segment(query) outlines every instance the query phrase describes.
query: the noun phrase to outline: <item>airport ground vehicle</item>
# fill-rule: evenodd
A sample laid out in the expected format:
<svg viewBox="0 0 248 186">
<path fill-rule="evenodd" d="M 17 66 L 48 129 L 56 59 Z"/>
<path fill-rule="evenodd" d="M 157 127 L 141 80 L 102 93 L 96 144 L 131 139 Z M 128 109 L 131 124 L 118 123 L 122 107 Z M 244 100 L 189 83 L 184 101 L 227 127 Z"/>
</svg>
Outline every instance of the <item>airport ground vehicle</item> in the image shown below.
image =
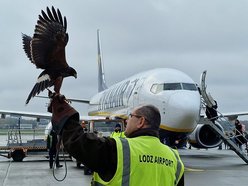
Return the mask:
<svg viewBox="0 0 248 186">
<path fill-rule="evenodd" d="M 116 124 L 120 124 L 121 126 L 121 130 L 123 131 L 125 127 L 124 125 L 124 121 L 126 120 L 119 118 L 108 118 L 108 117 L 105 119 L 96 119 L 85 121 L 84 120 L 81 122 L 87 122 L 88 124 L 88 132 L 95 132 L 100 137 L 106 136 L 110 136 L 111 134 L 114 130 Z"/>
<path fill-rule="evenodd" d="M 88 132 L 95 133 L 100 137 L 106 137 L 110 136 L 112 132 L 113 132 L 116 125 L 116 124 L 120 124 L 121 126 L 121 130 L 123 131 L 125 127 L 125 120 L 121 118 L 108 118 L 108 117 L 104 119 L 98 119 L 82 120 L 82 126 L 85 130 L 85 132 Z M 83 166 L 84 170 L 84 174 L 87 175 L 91 174 L 92 172 L 90 169 L 85 166 Z M 76 163 L 78 168 L 81 167 L 82 162 L 77 161 L 77 163 Z"/>
<path fill-rule="evenodd" d="M 14 128 L 15 129 L 9 129 L 7 133 L 7 141 L 6 145 L 0 146 L 0 155 L 5 157 L 7 158 L 11 158 L 15 161 L 20 162 L 29 154 L 33 153 L 34 152 L 46 152 L 47 150 L 47 143 L 43 136 L 44 136 L 44 129 L 42 130 L 27 129 L 21 130 L 19 127 L 18 129 Z"/>
</svg>

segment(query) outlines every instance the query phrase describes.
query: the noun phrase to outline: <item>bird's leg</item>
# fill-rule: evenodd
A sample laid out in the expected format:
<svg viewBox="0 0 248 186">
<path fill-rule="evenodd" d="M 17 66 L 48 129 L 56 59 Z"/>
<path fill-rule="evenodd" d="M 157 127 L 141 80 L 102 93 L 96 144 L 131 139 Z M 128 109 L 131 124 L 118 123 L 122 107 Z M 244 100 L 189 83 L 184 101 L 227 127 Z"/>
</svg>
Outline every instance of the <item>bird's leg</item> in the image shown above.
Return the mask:
<svg viewBox="0 0 248 186">
<path fill-rule="evenodd" d="M 49 98 L 53 98 L 56 94 L 57 93 L 53 93 L 49 88 L 45 88 L 48 90 L 48 96 Z"/>
<path fill-rule="evenodd" d="M 60 94 L 60 90 L 63 82 L 63 77 L 61 76 L 57 78 L 56 79 L 54 85 L 54 90 L 56 95 L 60 96 L 61 101 L 62 100 L 64 100 L 69 103 L 71 102 L 65 98 L 67 97 L 65 97 L 65 96 Z"/>
<path fill-rule="evenodd" d="M 60 76 L 57 78 L 56 79 L 54 83 L 54 90 L 56 94 L 60 94 L 60 90 L 62 85 L 63 79 L 63 78 L 64 77 Z"/>
</svg>

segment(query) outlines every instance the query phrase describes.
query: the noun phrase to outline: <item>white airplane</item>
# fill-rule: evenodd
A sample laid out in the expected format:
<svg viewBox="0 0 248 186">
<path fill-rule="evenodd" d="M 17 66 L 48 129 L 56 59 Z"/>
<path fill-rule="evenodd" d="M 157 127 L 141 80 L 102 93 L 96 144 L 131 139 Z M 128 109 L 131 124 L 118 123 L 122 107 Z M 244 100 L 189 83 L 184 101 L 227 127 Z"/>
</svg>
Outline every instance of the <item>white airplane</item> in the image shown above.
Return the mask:
<svg viewBox="0 0 248 186">
<path fill-rule="evenodd" d="M 158 108 L 161 114 L 160 137 L 161 141 L 165 140 L 167 144 L 174 145 L 175 141 L 182 141 L 188 138 L 192 146 L 199 148 L 213 148 L 218 146 L 222 141 L 218 135 L 207 125 L 199 124 L 202 109 L 201 96 L 207 100 L 209 106 L 214 104 L 211 95 L 206 93 L 206 87 L 205 83 L 206 71 L 201 74 L 200 88 L 188 75 L 175 69 L 161 68 L 151 70 L 139 73 L 111 86 L 108 88 L 105 81 L 105 77 L 101 57 L 99 30 L 97 31 L 98 53 L 98 89 L 99 93 L 92 97 L 87 103 L 89 104 L 88 115 L 93 116 L 127 116 L 136 107 L 145 104 L 152 104 Z M 230 117 L 230 116 L 247 115 L 247 112 L 238 112 L 236 113 L 223 114 L 223 116 Z M 221 130 L 224 130 L 220 125 L 216 123 Z"/>
<path fill-rule="evenodd" d="M 211 148 L 216 147 L 221 143 L 221 139 L 207 126 L 202 124 L 198 125 L 198 122 L 200 118 L 202 106 L 201 103 L 201 96 L 197 84 L 189 76 L 182 72 L 175 69 L 165 68 L 160 68 L 151 70 L 137 74 L 107 88 L 104 75 L 103 67 L 101 59 L 101 55 L 99 34 L 99 30 L 97 31 L 98 51 L 98 88 L 99 92 L 89 100 L 75 99 L 70 100 L 88 104 L 89 104 L 88 115 L 91 116 L 127 116 L 136 107 L 145 104 L 152 104 L 160 110 L 161 115 L 160 138 L 161 140 L 165 139 L 168 144 L 173 144 L 176 140 L 180 140 L 189 137 L 193 146 L 200 148 Z M 29 113 L 11 111 L 0 110 L 0 114 L 4 115 L 14 113 L 22 114 L 27 117 Z M 51 115 L 45 114 L 38 114 L 30 113 L 30 117 L 44 118 L 42 116 L 51 117 Z M 247 114 L 247 112 L 243 113 L 244 114 L 236 113 L 229 114 L 229 116 Z M 51 123 L 48 128 L 51 128 Z"/>
<path fill-rule="evenodd" d="M 166 68 L 160 68 L 151 70 L 137 74 L 107 88 L 104 75 L 103 66 L 101 58 L 101 52 L 99 34 L 99 30 L 97 31 L 98 51 L 98 89 L 99 93 L 92 97 L 89 102 L 88 115 L 95 116 L 111 116 L 116 115 L 120 116 L 122 115 L 126 116 L 136 107 L 145 104 L 152 104 L 160 110 L 161 116 L 160 136 L 161 140 L 166 139 L 167 143 L 171 144 L 177 140 L 184 139 L 195 130 L 201 130 L 202 127 L 197 128 L 197 123 L 199 120 L 201 109 L 201 97 L 196 84 L 189 76 L 182 72 L 174 69 Z M 218 141 L 213 142 L 216 147 L 221 142 L 218 137 Z M 210 148 L 203 144 L 203 148 Z"/>
</svg>

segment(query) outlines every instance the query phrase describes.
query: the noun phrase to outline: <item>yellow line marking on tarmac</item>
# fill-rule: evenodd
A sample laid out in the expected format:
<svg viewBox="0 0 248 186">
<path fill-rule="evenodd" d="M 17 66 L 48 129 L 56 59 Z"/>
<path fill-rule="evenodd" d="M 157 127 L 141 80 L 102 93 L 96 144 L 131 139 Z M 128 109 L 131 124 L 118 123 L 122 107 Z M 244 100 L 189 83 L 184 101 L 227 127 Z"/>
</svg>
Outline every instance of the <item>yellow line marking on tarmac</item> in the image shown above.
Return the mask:
<svg viewBox="0 0 248 186">
<path fill-rule="evenodd" d="M 185 167 L 185 171 L 190 172 L 203 172 L 205 170 L 201 169 L 196 169 Z"/>
</svg>

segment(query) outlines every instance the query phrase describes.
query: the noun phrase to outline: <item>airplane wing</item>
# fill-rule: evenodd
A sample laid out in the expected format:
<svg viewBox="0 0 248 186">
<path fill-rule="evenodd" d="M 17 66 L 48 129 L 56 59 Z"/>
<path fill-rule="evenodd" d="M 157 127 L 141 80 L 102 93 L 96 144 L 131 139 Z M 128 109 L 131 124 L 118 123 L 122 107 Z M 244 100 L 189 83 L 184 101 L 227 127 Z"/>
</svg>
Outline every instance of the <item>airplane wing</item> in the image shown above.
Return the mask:
<svg viewBox="0 0 248 186">
<path fill-rule="evenodd" d="M 229 118 L 229 120 L 233 120 L 238 118 L 238 116 L 243 116 L 248 115 L 248 111 L 244 111 L 240 112 L 234 112 L 222 113 L 218 113 L 218 116 L 221 116 Z M 203 113 L 201 113 L 200 117 L 205 117 L 207 116 Z"/>
<path fill-rule="evenodd" d="M 242 112 L 234 112 L 226 113 L 222 113 L 223 116 L 228 117 L 237 116 L 248 115 L 248 111 L 244 111 Z"/>
<path fill-rule="evenodd" d="M 1 118 L 5 118 L 7 116 L 5 115 L 14 116 L 19 116 L 30 117 L 38 119 L 42 118 L 43 119 L 51 119 L 51 114 L 49 113 L 43 113 L 27 112 L 20 111 L 6 110 L 0 110 Z"/>
<path fill-rule="evenodd" d="M 20 111 L 4 110 L 0 110 L 1 118 L 5 118 L 7 116 L 5 115 L 14 116 L 21 116 L 34 118 L 41 119 L 41 118 L 44 119 L 51 119 L 52 115 L 53 114 L 47 113 L 43 113 L 27 112 Z M 80 115 L 80 120 L 84 120 L 101 119 L 105 119 L 105 117 L 103 116 L 94 116 Z"/>
<path fill-rule="evenodd" d="M 236 120 L 239 116 L 241 116 L 248 115 L 248 112 L 246 111 L 242 111 L 244 112 L 233 112 L 218 114 L 225 117 L 230 121 Z"/>
<path fill-rule="evenodd" d="M 36 118 L 37 122 L 40 119 L 51 119 L 52 114 L 48 113 L 43 113 L 27 112 L 20 111 L 6 110 L 0 110 L 0 114 L 2 119 L 3 119 L 7 116 L 5 115 L 12 116 L 16 116 L 21 117 L 21 116 L 33 118 Z M 97 116 L 89 116 L 83 115 L 85 116 L 80 115 L 80 120 L 84 120 L 101 119 L 105 119 L 105 117 Z M 45 129 L 45 136 L 47 136 L 52 128 L 52 126 L 51 122 L 49 122 Z"/>
<path fill-rule="evenodd" d="M 70 98 L 65 98 L 69 101 L 76 102 L 88 104 L 90 103 L 90 101 L 86 99 L 82 99 Z M 50 99 L 46 96 L 34 96 L 36 97 Z"/>
</svg>

